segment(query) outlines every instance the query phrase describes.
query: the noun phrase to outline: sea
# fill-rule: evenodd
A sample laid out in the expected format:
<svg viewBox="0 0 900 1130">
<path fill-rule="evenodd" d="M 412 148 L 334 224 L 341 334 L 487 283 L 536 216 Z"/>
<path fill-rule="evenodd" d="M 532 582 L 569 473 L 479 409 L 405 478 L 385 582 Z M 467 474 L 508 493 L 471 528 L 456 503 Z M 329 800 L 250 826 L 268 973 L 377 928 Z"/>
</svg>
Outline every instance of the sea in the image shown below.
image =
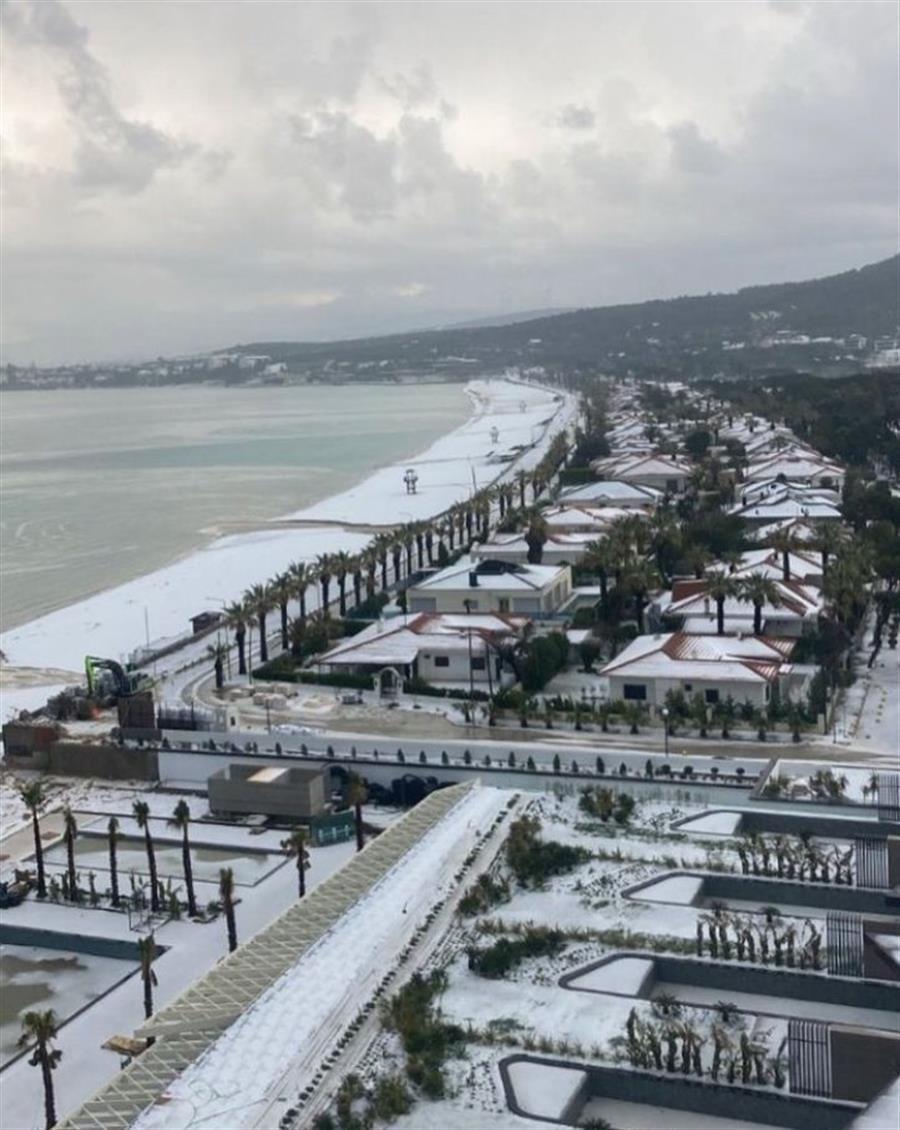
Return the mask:
<svg viewBox="0 0 900 1130">
<path fill-rule="evenodd" d="M 377 468 L 418 452 L 468 419 L 471 406 L 460 384 L 370 385 L 351 384 L 334 386 L 245 387 L 189 386 L 162 388 L 33 391 L 0 393 L 0 630 L 5 630 L 167 564 L 225 534 L 242 531 L 345 490 Z"/>
</svg>

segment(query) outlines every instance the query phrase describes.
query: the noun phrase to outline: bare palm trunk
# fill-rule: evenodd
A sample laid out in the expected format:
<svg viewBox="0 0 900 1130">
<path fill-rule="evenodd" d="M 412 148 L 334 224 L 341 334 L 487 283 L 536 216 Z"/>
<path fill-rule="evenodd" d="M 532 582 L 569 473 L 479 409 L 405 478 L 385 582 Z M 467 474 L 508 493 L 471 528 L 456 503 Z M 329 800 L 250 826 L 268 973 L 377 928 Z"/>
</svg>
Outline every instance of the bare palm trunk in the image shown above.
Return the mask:
<svg viewBox="0 0 900 1130">
<path fill-rule="evenodd" d="M 355 813 L 355 824 L 357 851 L 361 851 L 364 846 L 364 839 L 362 813 L 362 806 L 361 802 L 357 802 L 354 807 Z"/>
<path fill-rule="evenodd" d="M 117 853 L 116 838 L 114 834 L 109 837 L 109 856 L 111 899 L 113 906 L 118 908 L 120 901 L 118 882 L 117 861 Z"/>
<path fill-rule="evenodd" d="M 236 632 L 235 638 L 238 650 L 238 666 L 239 674 L 243 675 L 247 675 L 246 654 L 246 631 L 242 628 Z"/>
<path fill-rule="evenodd" d="M 258 612 L 260 648 L 260 661 L 263 665 L 268 662 L 268 647 L 266 625 L 266 614 L 262 612 Z"/>
<path fill-rule="evenodd" d="M 44 1091 L 45 1113 L 45 1122 L 46 1130 L 52 1130 L 57 1121 L 54 1090 L 52 1075 L 52 1070 L 46 1048 L 40 1048 L 40 1059 Z"/>
<path fill-rule="evenodd" d="M 186 824 L 183 829 L 182 852 L 182 858 L 189 914 L 192 918 L 197 915 L 197 910 L 193 879 L 188 828 Z"/>
<path fill-rule="evenodd" d="M 148 862 L 149 879 L 151 891 L 151 909 L 153 913 L 159 913 L 160 907 L 158 890 L 157 871 L 155 856 L 155 851 L 149 827 L 145 827 L 145 844 Z"/>
<path fill-rule="evenodd" d="M 229 952 L 234 952 L 238 944 L 237 937 L 235 911 L 234 904 L 230 897 L 225 900 L 224 911 L 226 919 Z"/>
<path fill-rule="evenodd" d="M 39 822 L 36 809 L 32 809 L 32 817 L 33 831 L 35 850 L 35 859 L 37 870 L 37 892 L 38 898 L 43 899 L 47 896 L 43 850 L 40 834 Z"/>
</svg>

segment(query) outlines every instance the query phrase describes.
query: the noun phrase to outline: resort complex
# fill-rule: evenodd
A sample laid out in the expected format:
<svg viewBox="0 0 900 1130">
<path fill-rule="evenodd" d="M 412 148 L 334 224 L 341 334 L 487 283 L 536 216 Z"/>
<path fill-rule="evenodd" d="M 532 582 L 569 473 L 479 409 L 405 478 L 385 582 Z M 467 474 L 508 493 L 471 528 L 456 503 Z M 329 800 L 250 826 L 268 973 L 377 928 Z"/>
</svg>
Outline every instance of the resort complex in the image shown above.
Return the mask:
<svg viewBox="0 0 900 1130">
<path fill-rule="evenodd" d="M 900 488 L 877 422 L 863 454 L 820 439 L 829 410 L 797 404 L 781 386 L 599 375 L 522 366 L 467 385 L 474 416 L 453 434 L 333 498 L 2 636 L 6 684 L 0 812 L 0 1125 L 11 1130 L 252 1130 L 504 1130 L 546 1125 L 629 1130 L 894 1130 L 900 1111 Z"/>
</svg>

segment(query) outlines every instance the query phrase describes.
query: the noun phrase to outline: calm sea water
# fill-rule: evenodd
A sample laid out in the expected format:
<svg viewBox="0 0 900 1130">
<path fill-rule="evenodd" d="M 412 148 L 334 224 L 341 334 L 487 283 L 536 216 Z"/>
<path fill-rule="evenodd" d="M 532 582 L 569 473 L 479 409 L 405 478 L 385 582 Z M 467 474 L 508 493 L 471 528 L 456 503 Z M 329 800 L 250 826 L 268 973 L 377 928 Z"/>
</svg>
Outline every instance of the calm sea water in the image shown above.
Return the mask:
<svg viewBox="0 0 900 1130">
<path fill-rule="evenodd" d="M 292 511 L 349 487 L 376 468 L 418 451 L 468 418 L 469 405 L 459 385 L 424 385 L 399 387 L 362 386 L 230 389 L 205 387 L 4 393 L 0 399 L 0 627 L 5 629 L 166 564 L 242 522 L 260 521 Z"/>
</svg>

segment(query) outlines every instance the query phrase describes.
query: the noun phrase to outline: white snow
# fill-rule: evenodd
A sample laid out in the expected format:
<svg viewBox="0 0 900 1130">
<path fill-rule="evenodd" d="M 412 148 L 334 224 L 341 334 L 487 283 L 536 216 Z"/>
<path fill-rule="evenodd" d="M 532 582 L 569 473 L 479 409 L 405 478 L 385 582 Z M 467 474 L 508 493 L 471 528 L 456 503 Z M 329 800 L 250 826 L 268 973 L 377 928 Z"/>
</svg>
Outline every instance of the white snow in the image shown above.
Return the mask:
<svg viewBox="0 0 900 1130">
<path fill-rule="evenodd" d="M 540 1118 L 560 1119 L 568 1106 L 586 1079 L 586 1072 L 574 1068 L 558 1067 L 532 1062 L 517 1062 L 509 1066 L 509 1075 L 517 1101 L 523 1111 Z"/>
<path fill-rule="evenodd" d="M 586 1104 L 582 1114 L 583 1119 L 603 1119 L 621 1130 L 718 1130 L 779 1130 L 769 1124 L 733 1119 L 724 1119 L 719 1116 L 706 1115 L 690 1111 L 644 1104 L 640 1104 L 605 1098 L 597 1098 Z"/>
<path fill-rule="evenodd" d="M 695 905 L 695 901 L 701 893 L 703 884 L 703 878 L 689 875 L 682 876 L 667 876 L 635 893 L 634 897 L 642 901 L 673 903 L 688 906 Z"/>
<path fill-rule="evenodd" d="M 466 424 L 434 443 L 426 452 L 397 461 L 348 491 L 285 517 L 284 522 L 310 522 L 226 537 L 170 565 L 17 627 L 0 636 L 0 646 L 11 666 L 82 671 L 85 653 L 122 659 L 144 640 L 147 623 L 153 637 L 184 635 L 189 629 L 189 617 L 239 597 L 248 587 L 282 572 L 289 563 L 343 550 L 355 553 L 370 541 L 372 533 L 345 529 L 341 523 L 398 524 L 434 516 L 474 491 L 521 467 L 528 468 L 539 462 L 551 435 L 574 419 L 575 402 L 543 388 L 507 380 L 474 380 L 466 386 L 477 410 Z M 4 690 L 2 716 L 40 705 L 45 700 L 31 685 Z M 419 472 L 418 493 L 406 494 L 402 476 L 408 466 Z M 180 652 L 160 662 L 160 673 L 184 664 L 186 653 Z M 495 425 L 501 434 L 497 445 L 491 443 L 489 434 Z M 309 607 L 315 607 L 316 595 L 310 590 Z M 524 454 L 517 449 L 533 444 Z"/>
<path fill-rule="evenodd" d="M 725 835 L 731 835 L 737 831 L 742 817 L 741 812 L 721 811 L 702 815 L 692 819 L 679 826 L 679 830 L 695 833 L 707 833 Z"/>
<path fill-rule="evenodd" d="M 217 1040 L 215 1044 L 170 1087 L 159 1104 L 147 1109 L 135 1123 L 136 1130 L 181 1130 L 188 1127 L 226 1125 L 232 1130 L 257 1125 L 278 1088 L 294 1094 L 303 1088 L 335 1039 L 394 963 L 398 951 L 426 913 L 451 884 L 454 871 L 470 849 L 475 831 L 489 824 L 509 795 L 493 789 L 474 789 L 391 870 L 339 923 Z"/>
<path fill-rule="evenodd" d="M 588 972 L 568 984 L 569 989 L 581 989 L 638 996 L 654 969 L 654 962 L 648 959 L 624 957 L 615 959 Z"/>
</svg>

